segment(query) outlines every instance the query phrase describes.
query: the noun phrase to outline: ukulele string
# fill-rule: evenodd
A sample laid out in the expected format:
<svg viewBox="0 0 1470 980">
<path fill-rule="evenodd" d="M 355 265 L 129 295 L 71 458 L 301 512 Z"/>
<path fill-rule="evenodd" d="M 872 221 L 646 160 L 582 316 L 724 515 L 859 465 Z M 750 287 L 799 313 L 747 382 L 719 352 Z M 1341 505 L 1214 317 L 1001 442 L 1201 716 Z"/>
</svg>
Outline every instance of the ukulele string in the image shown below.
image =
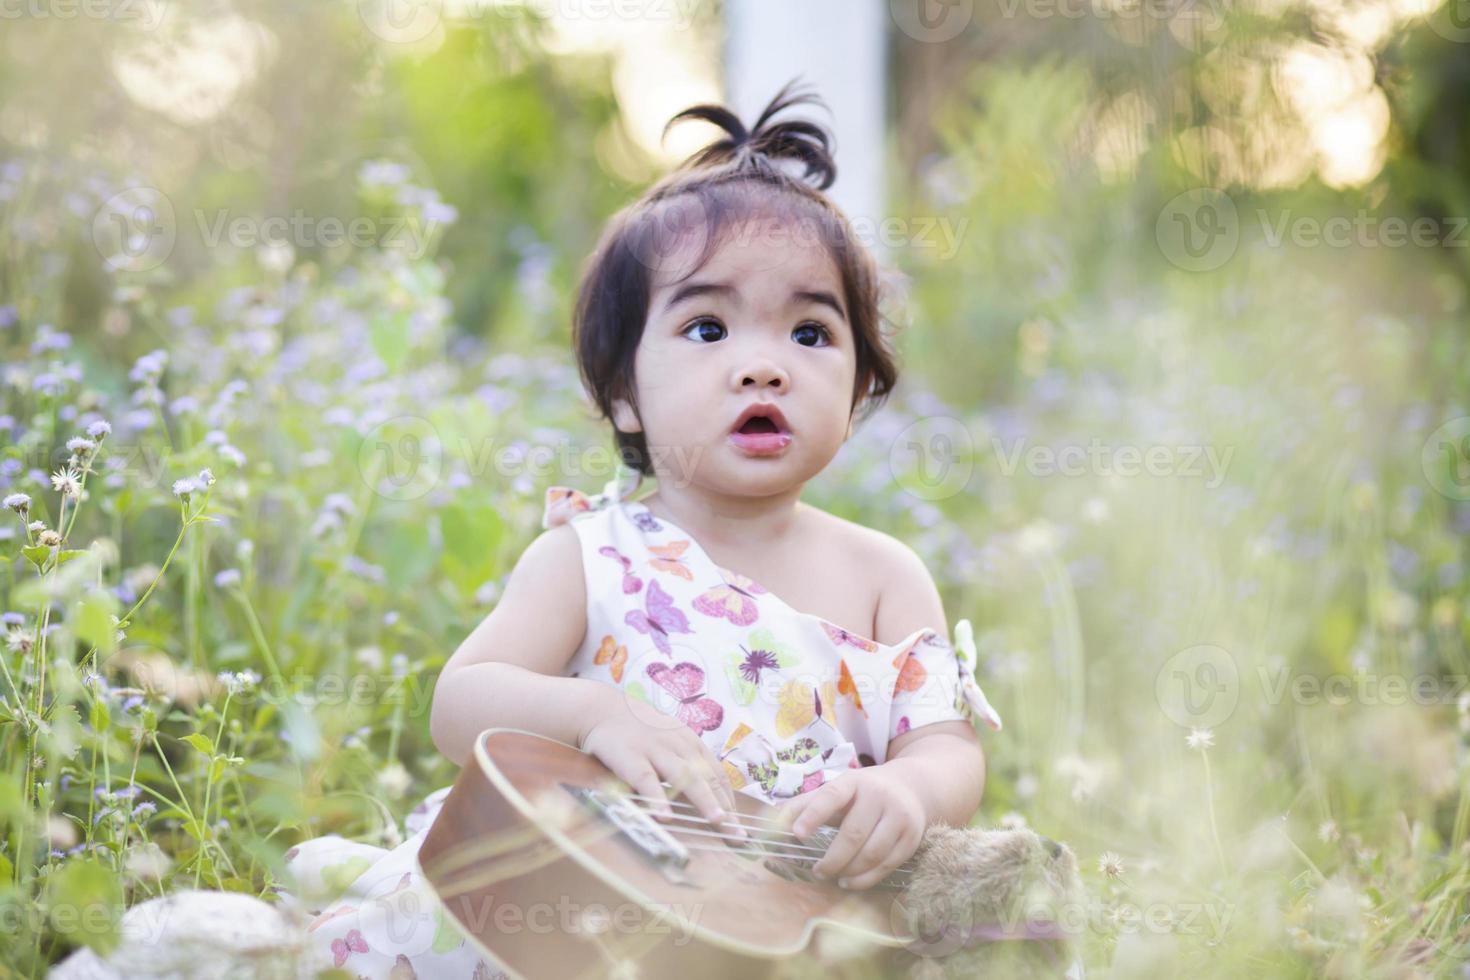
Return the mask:
<svg viewBox="0 0 1470 980">
<path fill-rule="evenodd" d="M 765 845 L 779 857 L 795 862 L 815 865 L 826 852 L 825 848 L 815 847 L 801 843 L 794 844 L 783 841 L 735 837 L 730 834 L 682 826 L 667 828 L 673 833 L 713 838 L 726 843 L 718 847 L 686 843 L 686 846 L 701 850 L 726 851 L 729 843 L 748 846 L 758 843 Z M 713 826 L 708 819 L 700 815 L 691 816 L 681 813 L 674 813 L 675 820 Z M 768 830 L 761 828 L 751 828 L 762 834 L 768 833 L 777 837 L 783 836 L 803 841 L 798 835 L 785 830 Z M 730 814 L 745 819 L 757 820 L 779 825 L 779 821 L 757 815 Z M 890 875 L 901 875 L 905 881 L 912 872 L 909 867 L 902 865 L 892 871 Z M 671 807 L 698 811 L 696 807 L 682 801 L 667 801 Z M 627 793 L 628 799 L 647 800 L 651 798 L 640 794 Z M 801 851 L 812 852 L 816 857 L 795 853 Z M 644 808 L 644 812 L 654 816 L 649 809 Z"/>
<path fill-rule="evenodd" d="M 727 814 L 731 823 L 749 830 L 778 837 L 788 837 L 800 842 L 804 839 L 784 828 L 780 821 L 765 817 L 734 812 Z M 665 802 L 673 809 L 686 809 L 698 812 L 698 808 L 691 804 L 678 800 Z M 674 819 L 694 820 L 710 823 L 707 818 L 700 816 L 687 816 L 681 813 L 674 813 Z M 650 801 L 658 798 L 628 792 L 625 796 L 630 799 Z M 762 828 L 743 822 L 755 820 L 774 825 L 774 828 Z M 654 811 L 647 806 L 642 810 L 651 817 L 656 817 Z M 802 843 L 788 846 L 801 847 L 807 846 Z M 732 835 L 728 835 L 730 840 L 740 840 Z"/>
<path fill-rule="evenodd" d="M 908 882 L 913 874 L 912 870 L 906 866 L 902 866 L 892 870 L 880 882 L 888 882 L 892 884 L 902 884 Z M 727 853 L 729 849 L 726 845 L 717 845 L 700 844 L 685 842 L 685 846 L 690 849 L 720 853 Z M 775 855 L 793 863 L 815 864 L 816 859 L 801 857 L 788 857 L 784 855 Z"/>
</svg>

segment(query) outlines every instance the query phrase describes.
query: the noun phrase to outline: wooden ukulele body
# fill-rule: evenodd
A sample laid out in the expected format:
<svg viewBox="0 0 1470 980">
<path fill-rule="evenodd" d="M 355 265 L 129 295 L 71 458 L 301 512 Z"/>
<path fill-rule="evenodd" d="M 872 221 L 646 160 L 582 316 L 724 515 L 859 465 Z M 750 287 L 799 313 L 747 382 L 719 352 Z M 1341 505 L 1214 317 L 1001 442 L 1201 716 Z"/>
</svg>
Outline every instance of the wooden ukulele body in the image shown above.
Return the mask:
<svg viewBox="0 0 1470 980">
<path fill-rule="evenodd" d="M 483 731 L 419 850 L 419 868 L 466 935 L 506 972 L 532 980 L 604 977 L 630 960 L 638 977 L 715 979 L 768 977 L 787 959 L 830 937 L 841 950 L 888 959 L 906 943 L 892 890 L 845 891 L 832 884 L 792 876 L 789 865 L 755 847 L 731 846 L 703 820 L 659 824 L 689 849 L 672 877 L 613 822 L 580 799 L 569 787 L 589 787 L 624 795 L 629 789 L 595 758 L 561 742 L 527 732 L 500 728 Z M 735 793 L 745 826 L 762 825 L 779 811 L 742 793 Z"/>
</svg>

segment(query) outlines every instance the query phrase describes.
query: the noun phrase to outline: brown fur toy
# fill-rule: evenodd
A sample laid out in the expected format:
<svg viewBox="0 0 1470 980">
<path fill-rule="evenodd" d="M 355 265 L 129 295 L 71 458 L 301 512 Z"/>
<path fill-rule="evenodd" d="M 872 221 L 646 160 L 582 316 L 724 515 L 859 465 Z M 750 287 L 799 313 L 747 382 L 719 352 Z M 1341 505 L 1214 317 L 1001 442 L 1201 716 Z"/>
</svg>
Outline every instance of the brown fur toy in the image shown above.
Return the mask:
<svg viewBox="0 0 1470 980">
<path fill-rule="evenodd" d="M 1073 969 L 1076 958 L 1084 896 L 1073 853 L 1068 847 L 1026 829 L 990 830 L 932 825 L 925 833 L 908 886 L 895 903 L 895 922 L 905 924 L 916 936 L 896 959 L 910 980 L 987 977 L 1003 978 L 1062 977 Z"/>
</svg>

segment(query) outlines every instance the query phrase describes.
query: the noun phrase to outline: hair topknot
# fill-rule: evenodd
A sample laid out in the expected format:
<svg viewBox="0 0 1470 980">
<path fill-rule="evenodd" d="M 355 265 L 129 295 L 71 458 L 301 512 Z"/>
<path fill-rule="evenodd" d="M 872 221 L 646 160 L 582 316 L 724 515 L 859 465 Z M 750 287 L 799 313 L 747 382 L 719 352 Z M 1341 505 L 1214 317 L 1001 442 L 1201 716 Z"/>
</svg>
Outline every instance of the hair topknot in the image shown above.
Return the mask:
<svg viewBox="0 0 1470 980">
<path fill-rule="evenodd" d="M 729 166 L 735 171 L 776 177 L 771 164 L 783 159 L 795 160 L 805 166 L 804 178 L 816 178 L 814 185 L 818 190 L 827 190 L 836 180 L 836 168 L 831 149 L 832 137 L 821 125 L 804 119 L 771 123 L 772 116 L 799 103 L 811 103 L 826 109 L 826 103 L 813 93 L 796 94 L 792 90 L 797 83 L 794 79 L 782 88 L 767 106 L 751 129 L 747 130 L 735 113 L 723 105 L 708 103 L 691 106 L 672 117 L 664 128 L 664 136 L 679 121 L 699 118 L 722 128 L 728 135 L 692 155 L 679 166 L 681 170 Z"/>
</svg>

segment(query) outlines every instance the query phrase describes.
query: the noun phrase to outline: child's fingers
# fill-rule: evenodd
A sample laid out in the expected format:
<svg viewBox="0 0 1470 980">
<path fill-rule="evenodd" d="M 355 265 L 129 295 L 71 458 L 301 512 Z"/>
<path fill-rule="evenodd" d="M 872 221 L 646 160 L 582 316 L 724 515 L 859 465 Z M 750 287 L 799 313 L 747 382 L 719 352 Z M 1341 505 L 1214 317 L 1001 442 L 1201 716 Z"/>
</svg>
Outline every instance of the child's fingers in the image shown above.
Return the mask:
<svg viewBox="0 0 1470 980">
<path fill-rule="evenodd" d="M 713 784 L 702 767 L 679 760 L 670 765 L 667 777 L 675 790 L 684 794 L 706 820 L 738 836 L 745 832 L 735 823 L 718 798 Z"/>
<path fill-rule="evenodd" d="M 843 873 L 852 859 L 862 848 L 883 815 L 880 804 L 859 800 L 843 817 L 838 832 L 822 858 L 812 869 L 820 877 L 835 879 Z M 803 822 L 810 814 L 802 816 Z"/>
<path fill-rule="evenodd" d="M 703 743 L 699 742 L 703 757 L 713 775 L 713 779 L 725 810 L 736 813 L 736 807 L 735 791 L 725 771 L 724 765 L 712 749 Z"/>
<path fill-rule="evenodd" d="M 648 761 L 644 760 L 630 769 L 616 773 L 631 785 L 637 794 L 643 798 L 644 808 L 652 812 L 657 818 L 666 820 L 672 818 L 672 810 L 659 775 Z"/>
<path fill-rule="evenodd" d="M 857 890 L 871 887 L 904 861 L 910 855 L 902 853 L 901 846 L 905 833 L 905 826 L 902 820 L 891 815 L 884 815 L 868 836 L 866 841 L 845 867 L 833 873 L 841 887 Z"/>
<path fill-rule="evenodd" d="M 856 781 L 851 779 L 840 779 L 824 785 L 808 794 L 809 799 L 791 827 L 793 832 L 802 837 L 810 835 L 821 825 L 832 822 L 832 818 L 852 801 Z"/>
</svg>

